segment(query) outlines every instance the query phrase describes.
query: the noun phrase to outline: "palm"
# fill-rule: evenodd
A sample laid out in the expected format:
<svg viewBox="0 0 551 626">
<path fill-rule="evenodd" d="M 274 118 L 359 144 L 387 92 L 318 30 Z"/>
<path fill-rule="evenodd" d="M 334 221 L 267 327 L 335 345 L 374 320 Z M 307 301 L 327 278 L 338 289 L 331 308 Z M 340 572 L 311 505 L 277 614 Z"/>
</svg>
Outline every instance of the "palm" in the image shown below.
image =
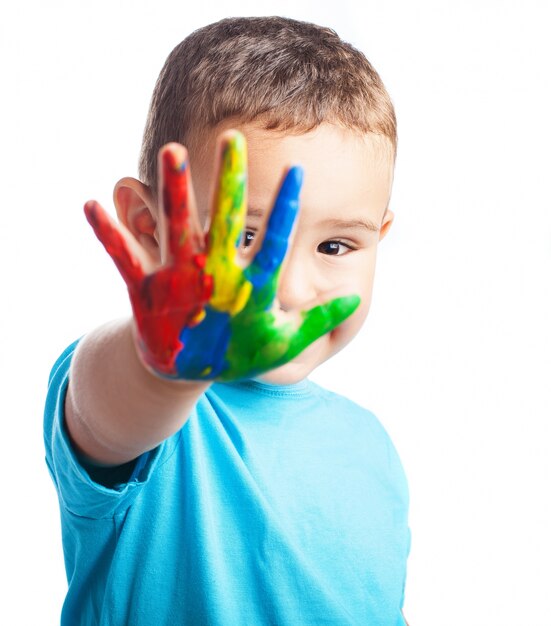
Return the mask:
<svg viewBox="0 0 551 626">
<path fill-rule="evenodd" d="M 242 266 L 237 255 L 246 213 L 246 150 L 244 138 L 238 133 L 232 133 L 222 147 L 220 172 L 211 225 L 204 241 L 202 234 L 194 234 L 190 224 L 187 167 L 178 167 L 168 150 L 163 161 L 163 218 L 166 222 L 168 256 L 160 270 L 146 275 L 117 228 L 110 223 L 110 232 L 97 223 L 98 206 L 87 214 L 98 236 L 117 265 L 128 286 L 137 326 L 140 350 L 146 363 L 160 375 L 185 379 L 231 380 L 256 375 L 288 362 L 319 337 L 334 328 L 354 311 L 360 300 L 355 296 L 339 298 L 301 313 L 299 323 L 296 314 L 279 312 L 274 306 L 279 273 L 287 248 L 289 236 L 298 211 L 298 199 L 302 176 L 299 168 L 291 168 L 284 180 L 269 219 L 262 244 L 247 267 Z"/>
</svg>

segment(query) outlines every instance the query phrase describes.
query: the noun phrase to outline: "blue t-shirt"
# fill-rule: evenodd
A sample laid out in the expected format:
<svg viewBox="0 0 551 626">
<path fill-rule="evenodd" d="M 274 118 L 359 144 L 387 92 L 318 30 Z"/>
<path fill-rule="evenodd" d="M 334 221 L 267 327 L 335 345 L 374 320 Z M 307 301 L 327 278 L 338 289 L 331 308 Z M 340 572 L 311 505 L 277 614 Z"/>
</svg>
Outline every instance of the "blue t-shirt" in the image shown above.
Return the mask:
<svg viewBox="0 0 551 626">
<path fill-rule="evenodd" d="M 401 614 L 409 542 L 407 485 L 401 464 L 389 437 L 374 415 L 352 402 L 307 380 L 293 385 L 276 386 L 256 381 L 213 384 L 201 398 L 181 430 L 138 460 L 130 477 L 109 487 L 94 481 L 73 451 L 64 426 L 63 407 L 74 344 L 65 351 L 52 370 L 45 412 L 46 461 L 59 495 L 66 570 L 69 584 L 60 622 L 65 626 L 159 626 L 354 625 L 397 626 L 405 624 Z"/>
</svg>

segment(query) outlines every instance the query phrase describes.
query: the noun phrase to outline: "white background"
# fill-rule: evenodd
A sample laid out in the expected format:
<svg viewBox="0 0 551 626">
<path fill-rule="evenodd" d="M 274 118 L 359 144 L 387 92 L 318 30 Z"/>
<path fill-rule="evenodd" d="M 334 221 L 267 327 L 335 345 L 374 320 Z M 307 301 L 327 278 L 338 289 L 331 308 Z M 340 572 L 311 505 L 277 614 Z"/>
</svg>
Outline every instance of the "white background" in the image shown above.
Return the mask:
<svg viewBox="0 0 551 626">
<path fill-rule="evenodd" d="M 399 126 L 399 152 L 391 207 L 396 213 L 395 225 L 380 246 L 372 309 L 364 330 L 350 347 L 315 373 L 313 379 L 350 396 L 376 413 L 394 439 L 410 481 L 412 541 L 405 612 L 412 626 L 541 626 L 551 624 L 550 526 L 551 316 L 551 210 L 549 196 L 551 13 L 549 3 L 534 1 L 373 0 L 356 4 L 342 0 L 325 8 L 318 2 L 189 2 L 181 1 L 42 2 L 34 0 L 3 9 L 1 20 L 0 248 L 2 265 L 0 345 L 2 521 L 0 555 L 2 581 L 1 624 L 56 624 L 65 589 L 57 500 L 43 458 L 41 423 L 48 370 L 63 347 L 95 326 L 129 311 L 123 283 L 84 219 L 81 205 L 92 196 L 111 208 L 111 187 L 122 175 L 135 175 L 142 132 L 153 84 L 169 51 L 193 29 L 228 15 L 281 14 L 333 26 L 341 36 L 363 50 L 379 72 L 395 104 Z"/>
</svg>

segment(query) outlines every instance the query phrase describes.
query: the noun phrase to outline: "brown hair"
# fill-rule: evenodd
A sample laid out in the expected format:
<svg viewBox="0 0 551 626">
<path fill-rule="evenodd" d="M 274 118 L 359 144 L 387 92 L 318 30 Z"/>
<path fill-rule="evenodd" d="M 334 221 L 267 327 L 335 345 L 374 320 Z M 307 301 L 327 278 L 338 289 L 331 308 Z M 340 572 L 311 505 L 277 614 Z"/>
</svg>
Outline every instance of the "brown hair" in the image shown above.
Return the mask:
<svg viewBox="0 0 551 626">
<path fill-rule="evenodd" d="M 177 141 L 189 146 L 206 129 L 212 128 L 225 119 L 235 118 L 242 123 L 260 121 L 264 128 L 299 133 L 307 132 L 327 121 L 361 133 L 371 132 L 389 138 L 395 156 L 397 140 L 394 108 L 380 77 L 363 54 L 351 45 L 341 40 L 335 31 L 325 27 L 281 17 L 226 18 L 197 30 L 176 46 L 167 59 L 155 86 L 145 129 L 139 166 L 140 178 L 156 192 L 157 180 L 157 155 L 160 148 L 169 141 Z"/>
</svg>

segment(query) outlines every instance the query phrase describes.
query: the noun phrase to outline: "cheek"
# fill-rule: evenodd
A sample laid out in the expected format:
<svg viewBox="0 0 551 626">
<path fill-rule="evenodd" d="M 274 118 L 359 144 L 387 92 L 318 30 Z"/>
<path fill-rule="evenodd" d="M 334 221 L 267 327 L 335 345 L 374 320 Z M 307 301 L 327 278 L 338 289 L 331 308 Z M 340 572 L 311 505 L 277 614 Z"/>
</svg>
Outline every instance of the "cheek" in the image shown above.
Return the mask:
<svg viewBox="0 0 551 626">
<path fill-rule="evenodd" d="M 357 334 L 363 325 L 368 314 L 370 306 L 371 298 L 370 294 L 362 294 L 361 302 L 357 310 L 348 318 L 337 327 L 331 334 L 331 338 L 338 350 L 348 344 Z"/>
</svg>

